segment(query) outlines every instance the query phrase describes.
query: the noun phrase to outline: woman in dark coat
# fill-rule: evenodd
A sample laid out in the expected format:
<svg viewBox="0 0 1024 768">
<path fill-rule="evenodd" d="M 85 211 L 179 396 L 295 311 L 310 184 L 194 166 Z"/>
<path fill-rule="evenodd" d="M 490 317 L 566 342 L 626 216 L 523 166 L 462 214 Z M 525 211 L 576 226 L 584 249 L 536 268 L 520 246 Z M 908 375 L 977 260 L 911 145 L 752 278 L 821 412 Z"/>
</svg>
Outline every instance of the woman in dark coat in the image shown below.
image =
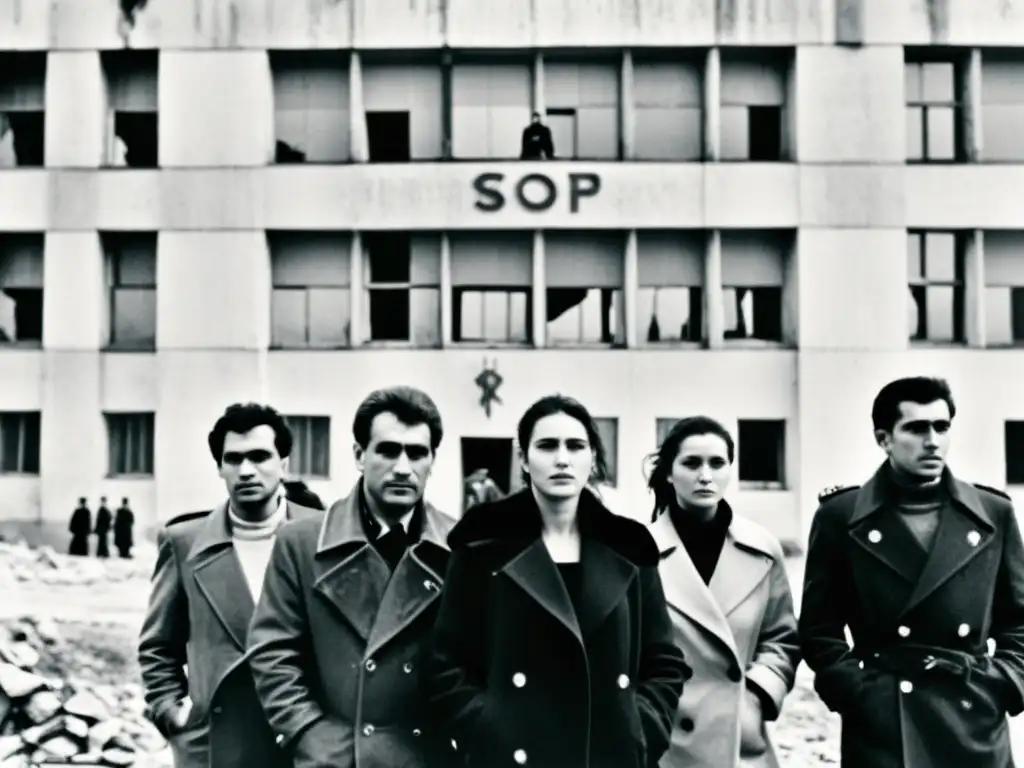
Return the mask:
<svg viewBox="0 0 1024 768">
<path fill-rule="evenodd" d="M 610 513 L 585 486 L 590 478 L 603 475 L 604 453 L 595 424 L 584 407 L 572 399 L 552 395 L 528 408 L 517 429 L 527 488 L 502 500 L 482 504 L 467 511 L 447 539 L 452 552 L 431 650 L 424 666 L 425 682 L 436 715 L 469 768 L 528 765 L 532 768 L 650 768 L 667 749 L 677 703 L 690 671 L 676 646 L 657 568 L 659 550 L 642 524 Z"/>
</svg>

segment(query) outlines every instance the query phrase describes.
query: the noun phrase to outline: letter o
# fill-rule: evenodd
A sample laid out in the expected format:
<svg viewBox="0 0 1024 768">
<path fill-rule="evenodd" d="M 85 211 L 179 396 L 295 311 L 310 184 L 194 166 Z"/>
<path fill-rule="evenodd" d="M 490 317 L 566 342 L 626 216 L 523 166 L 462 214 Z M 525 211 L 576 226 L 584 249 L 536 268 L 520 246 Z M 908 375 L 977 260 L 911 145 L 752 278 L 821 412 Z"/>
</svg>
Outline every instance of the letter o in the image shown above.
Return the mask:
<svg viewBox="0 0 1024 768">
<path fill-rule="evenodd" d="M 557 196 L 557 190 L 554 182 L 543 174 L 534 173 L 523 176 L 517 184 L 515 189 L 518 200 L 525 209 L 536 212 L 546 210 L 554 204 Z M 525 196 L 525 187 L 532 182 L 539 182 L 546 190 L 545 196 L 542 201 L 534 202 Z"/>
</svg>

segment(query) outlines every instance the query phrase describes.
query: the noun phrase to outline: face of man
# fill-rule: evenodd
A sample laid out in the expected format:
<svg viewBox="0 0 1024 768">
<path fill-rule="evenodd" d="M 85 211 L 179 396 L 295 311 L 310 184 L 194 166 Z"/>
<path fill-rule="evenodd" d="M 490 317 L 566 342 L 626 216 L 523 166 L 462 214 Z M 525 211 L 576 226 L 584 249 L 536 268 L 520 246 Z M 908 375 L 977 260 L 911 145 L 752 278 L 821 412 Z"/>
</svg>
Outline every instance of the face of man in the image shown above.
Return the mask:
<svg viewBox="0 0 1024 768">
<path fill-rule="evenodd" d="M 949 447 L 951 422 L 949 407 L 943 399 L 926 404 L 900 402 L 900 416 L 890 432 L 878 431 L 877 436 L 879 443 L 889 456 L 889 460 L 896 469 L 921 480 L 932 480 L 941 476 L 945 465 L 945 457 Z"/>
<path fill-rule="evenodd" d="M 371 424 L 370 437 L 365 449 L 356 444 L 354 448 L 356 463 L 363 476 L 364 489 L 379 511 L 404 512 L 418 504 L 422 497 L 432 468 L 434 456 L 431 446 L 431 434 L 428 424 L 406 425 L 390 412 L 384 412 L 377 415 Z"/>
<path fill-rule="evenodd" d="M 228 494 L 234 506 L 241 509 L 251 508 L 265 504 L 276 494 L 287 472 L 288 460 L 280 456 L 275 445 L 275 431 L 268 425 L 260 425 L 245 433 L 228 432 L 225 437 L 219 473 L 225 482 Z"/>
</svg>

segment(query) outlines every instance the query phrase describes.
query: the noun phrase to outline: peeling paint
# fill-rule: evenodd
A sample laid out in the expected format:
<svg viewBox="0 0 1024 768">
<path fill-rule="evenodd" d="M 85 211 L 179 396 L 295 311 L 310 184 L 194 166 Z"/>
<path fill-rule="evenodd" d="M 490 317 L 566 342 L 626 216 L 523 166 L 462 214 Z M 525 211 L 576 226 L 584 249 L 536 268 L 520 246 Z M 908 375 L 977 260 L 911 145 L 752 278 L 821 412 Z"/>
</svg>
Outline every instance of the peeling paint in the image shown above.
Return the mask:
<svg viewBox="0 0 1024 768">
<path fill-rule="evenodd" d="M 932 43 L 943 43 L 948 41 L 949 37 L 949 0 L 926 0 L 929 29 Z"/>
<path fill-rule="evenodd" d="M 134 27 L 137 14 L 146 8 L 148 0 L 119 0 L 119 5 L 122 17 L 129 27 Z"/>
<path fill-rule="evenodd" d="M 229 6 L 228 10 L 229 18 L 229 44 L 233 47 L 237 46 L 239 42 L 240 24 L 240 11 L 237 2 L 232 1 Z"/>
</svg>

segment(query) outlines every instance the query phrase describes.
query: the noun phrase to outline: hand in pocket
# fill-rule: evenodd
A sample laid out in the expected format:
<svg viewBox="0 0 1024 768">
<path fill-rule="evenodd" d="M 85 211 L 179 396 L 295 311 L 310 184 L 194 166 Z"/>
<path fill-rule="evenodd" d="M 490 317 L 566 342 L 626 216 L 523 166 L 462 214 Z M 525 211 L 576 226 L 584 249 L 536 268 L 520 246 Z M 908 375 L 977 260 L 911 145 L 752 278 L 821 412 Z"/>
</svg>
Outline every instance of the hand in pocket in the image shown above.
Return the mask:
<svg viewBox="0 0 1024 768">
<path fill-rule="evenodd" d="M 191 714 L 193 704 L 191 698 L 186 696 L 177 706 L 172 715 L 172 720 L 175 730 L 180 731 L 184 730 Z"/>
<path fill-rule="evenodd" d="M 767 747 L 764 735 L 763 718 L 760 700 L 757 695 L 749 690 L 745 690 L 741 701 L 740 716 L 740 751 L 741 757 L 754 757 L 762 754 L 766 751 Z"/>
</svg>

